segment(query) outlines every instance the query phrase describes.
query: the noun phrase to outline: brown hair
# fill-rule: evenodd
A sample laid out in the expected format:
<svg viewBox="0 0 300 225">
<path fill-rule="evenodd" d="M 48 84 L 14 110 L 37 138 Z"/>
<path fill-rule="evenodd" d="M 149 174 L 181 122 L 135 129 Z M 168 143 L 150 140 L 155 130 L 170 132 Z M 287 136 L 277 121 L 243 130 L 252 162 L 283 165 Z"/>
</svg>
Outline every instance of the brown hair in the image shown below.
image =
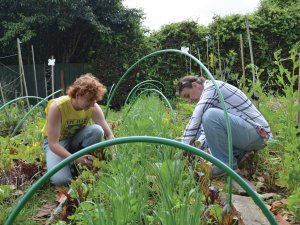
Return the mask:
<svg viewBox="0 0 300 225">
<path fill-rule="evenodd" d="M 204 77 L 200 77 L 194 76 L 188 75 L 190 76 L 186 76 L 180 79 L 177 86 L 177 90 L 179 94 L 181 93 L 184 88 L 192 88 L 192 84 L 193 82 L 197 82 L 198 84 L 202 84 L 204 83 L 206 79 Z"/>
<path fill-rule="evenodd" d="M 98 79 L 90 73 L 89 73 L 82 75 L 78 78 L 75 81 L 72 85 L 68 87 L 67 91 L 67 95 L 71 97 L 71 98 L 75 98 L 77 95 L 80 96 L 84 96 L 88 98 L 90 100 L 98 100 L 96 101 L 102 100 L 103 97 L 107 90 L 105 86 L 101 83 L 100 83 Z"/>
</svg>

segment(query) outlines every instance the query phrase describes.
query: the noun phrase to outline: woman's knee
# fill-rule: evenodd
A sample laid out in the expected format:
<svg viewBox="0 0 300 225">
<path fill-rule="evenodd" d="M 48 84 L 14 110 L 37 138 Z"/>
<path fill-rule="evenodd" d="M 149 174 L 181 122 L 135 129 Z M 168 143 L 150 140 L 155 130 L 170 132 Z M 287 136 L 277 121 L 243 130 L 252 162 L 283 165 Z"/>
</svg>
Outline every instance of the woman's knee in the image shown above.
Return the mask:
<svg viewBox="0 0 300 225">
<path fill-rule="evenodd" d="M 220 119 L 220 118 L 224 117 L 224 113 L 223 110 L 216 108 L 208 108 L 204 113 L 202 118 L 202 122 L 205 129 L 205 127 L 209 127 L 213 124 L 212 123 L 218 122 Z"/>
<path fill-rule="evenodd" d="M 50 180 L 51 183 L 56 186 L 62 186 L 68 184 L 72 178 L 71 172 L 69 171 L 59 171 L 51 177 Z"/>
<path fill-rule="evenodd" d="M 96 124 L 92 124 L 94 125 L 89 126 L 89 129 L 92 135 L 95 136 L 100 137 L 101 139 L 101 141 L 104 135 L 104 131 L 103 129 L 100 125 Z"/>
<path fill-rule="evenodd" d="M 104 136 L 104 132 L 103 128 L 100 125 L 94 124 L 90 126 L 84 131 L 86 133 L 84 133 L 82 142 L 80 144 L 81 147 L 86 147 L 99 142 L 102 141 L 102 140 Z"/>
</svg>

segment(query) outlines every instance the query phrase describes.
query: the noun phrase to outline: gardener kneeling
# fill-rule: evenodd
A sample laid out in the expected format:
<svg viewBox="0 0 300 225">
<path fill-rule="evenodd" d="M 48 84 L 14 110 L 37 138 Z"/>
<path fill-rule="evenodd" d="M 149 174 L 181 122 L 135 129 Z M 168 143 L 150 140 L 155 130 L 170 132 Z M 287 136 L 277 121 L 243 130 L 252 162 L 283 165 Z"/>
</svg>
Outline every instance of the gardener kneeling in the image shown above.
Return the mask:
<svg viewBox="0 0 300 225">
<path fill-rule="evenodd" d="M 217 158 L 224 163 L 228 165 L 229 161 L 227 129 L 224 112 L 216 90 L 212 81 L 202 77 L 190 76 L 185 76 L 179 81 L 177 89 L 180 96 L 190 102 L 196 102 L 197 104 L 183 134 L 183 142 L 191 145 L 199 133 L 202 141 L 205 137 L 208 146 L 213 156 Z M 241 90 L 223 81 L 215 80 L 224 98 L 226 108 L 228 112 L 229 120 L 232 132 L 233 156 L 233 169 L 237 169 L 237 161 L 246 153 L 253 150 L 258 150 L 263 148 L 266 140 L 272 138 L 271 130 L 267 121 L 261 113 Z M 226 174 L 216 166 L 212 166 L 211 177 L 217 177 Z"/>
<path fill-rule="evenodd" d="M 108 139 L 113 139 L 114 136 L 108 124 L 100 107 L 96 102 L 102 99 L 103 96 L 106 92 L 106 88 L 91 74 L 85 74 L 76 79 L 76 81 L 67 89 L 67 95 L 51 100 L 48 104 L 45 110 L 47 118 L 46 123 L 43 129 L 43 133 L 45 137 L 43 146 L 45 154 L 47 166 L 47 170 L 51 169 L 63 160 L 72 154 L 84 148 L 99 142 L 103 139 L 103 135 Z M 67 184 L 73 176 L 70 169 L 71 165 L 67 165 L 52 176 L 50 180 L 55 186 L 59 186 Z M 93 161 L 91 155 L 84 155 L 74 161 L 75 164 L 81 164 L 90 167 Z M 91 118 L 94 121 L 94 125 L 87 126 Z"/>
</svg>

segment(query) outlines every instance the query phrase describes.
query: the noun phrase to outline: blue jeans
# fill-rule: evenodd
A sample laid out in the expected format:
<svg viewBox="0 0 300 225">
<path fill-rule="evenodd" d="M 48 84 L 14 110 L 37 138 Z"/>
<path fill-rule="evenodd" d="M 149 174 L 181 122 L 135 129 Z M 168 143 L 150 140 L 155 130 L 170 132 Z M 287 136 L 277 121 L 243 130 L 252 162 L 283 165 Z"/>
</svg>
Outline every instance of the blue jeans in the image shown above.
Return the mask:
<svg viewBox="0 0 300 225">
<path fill-rule="evenodd" d="M 74 153 L 84 148 L 97 143 L 103 140 L 104 132 L 101 126 L 96 124 L 94 124 L 84 128 L 72 137 L 65 139 L 59 141 L 59 144 L 69 151 L 70 153 Z M 70 168 L 70 164 L 60 170 L 50 178 L 50 182 L 56 186 L 61 186 L 68 183 L 72 177 L 72 174 Z M 43 146 L 46 159 L 47 169 L 48 171 L 65 159 L 52 152 L 48 144 L 48 139 L 45 137 Z"/>
<path fill-rule="evenodd" d="M 228 165 L 229 163 L 228 142 L 227 135 L 227 130 L 225 118 L 223 110 L 216 108 L 210 108 L 204 113 L 202 121 L 203 126 L 207 141 L 211 151 L 212 155 L 217 158 L 224 163 Z M 255 128 L 251 124 L 247 122 L 243 119 L 237 116 L 228 113 L 230 123 L 232 132 L 233 158 L 233 168 L 236 169 L 237 167 L 237 158 L 240 154 L 244 154 L 245 152 L 254 150 L 258 150 L 263 148 L 265 144 L 265 139 L 259 135 Z"/>
</svg>

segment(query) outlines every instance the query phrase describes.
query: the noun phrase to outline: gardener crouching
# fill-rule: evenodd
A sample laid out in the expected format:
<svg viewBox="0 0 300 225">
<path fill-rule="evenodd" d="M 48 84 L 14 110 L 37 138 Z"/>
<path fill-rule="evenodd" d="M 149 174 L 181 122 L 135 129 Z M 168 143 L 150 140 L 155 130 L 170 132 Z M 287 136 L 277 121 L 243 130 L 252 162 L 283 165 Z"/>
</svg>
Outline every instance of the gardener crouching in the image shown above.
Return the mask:
<svg viewBox="0 0 300 225">
<path fill-rule="evenodd" d="M 228 165 L 229 163 L 228 140 L 227 128 L 224 113 L 221 102 L 214 86 L 213 82 L 202 77 L 190 76 L 185 76 L 179 81 L 177 89 L 179 95 L 189 102 L 195 102 L 197 104 L 183 134 L 183 143 L 194 145 L 193 141 L 199 137 L 201 144 L 207 144 L 213 156 Z M 228 114 L 232 132 L 233 158 L 233 169 L 237 169 L 239 160 L 249 151 L 262 149 L 265 145 L 265 141 L 273 137 L 269 124 L 261 113 L 241 90 L 223 81 L 215 80 L 223 96 Z M 214 165 L 211 169 L 211 177 L 216 177 L 226 174 L 219 168 Z"/>
<path fill-rule="evenodd" d="M 114 136 L 108 124 L 100 107 L 96 102 L 102 99 L 107 89 L 91 74 L 85 74 L 76 79 L 76 81 L 68 88 L 66 96 L 62 96 L 52 100 L 48 104 L 45 110 L 46 114 L 46 122 L 43 128 L 43 133 L 45 137 L 43 146 L 45 154 L 47 166 L 47 170 L 51 170 L 55 166 L 70 155 L 84 148 L 99 142 L 105 137 L 112 140 Z M 50 180 L 55 186 L 59 186 L 67 184 L 73 176 L 70 169 L 71 164 L 66 166 L 53 175 Z M 74 161 L 75 164 L 85 165 L 89 167 L 91 166 L 93 161 L 91 155 L 84 155 Z M 88 125 L 91 118 L 94 124 Z"/>
</svg>

